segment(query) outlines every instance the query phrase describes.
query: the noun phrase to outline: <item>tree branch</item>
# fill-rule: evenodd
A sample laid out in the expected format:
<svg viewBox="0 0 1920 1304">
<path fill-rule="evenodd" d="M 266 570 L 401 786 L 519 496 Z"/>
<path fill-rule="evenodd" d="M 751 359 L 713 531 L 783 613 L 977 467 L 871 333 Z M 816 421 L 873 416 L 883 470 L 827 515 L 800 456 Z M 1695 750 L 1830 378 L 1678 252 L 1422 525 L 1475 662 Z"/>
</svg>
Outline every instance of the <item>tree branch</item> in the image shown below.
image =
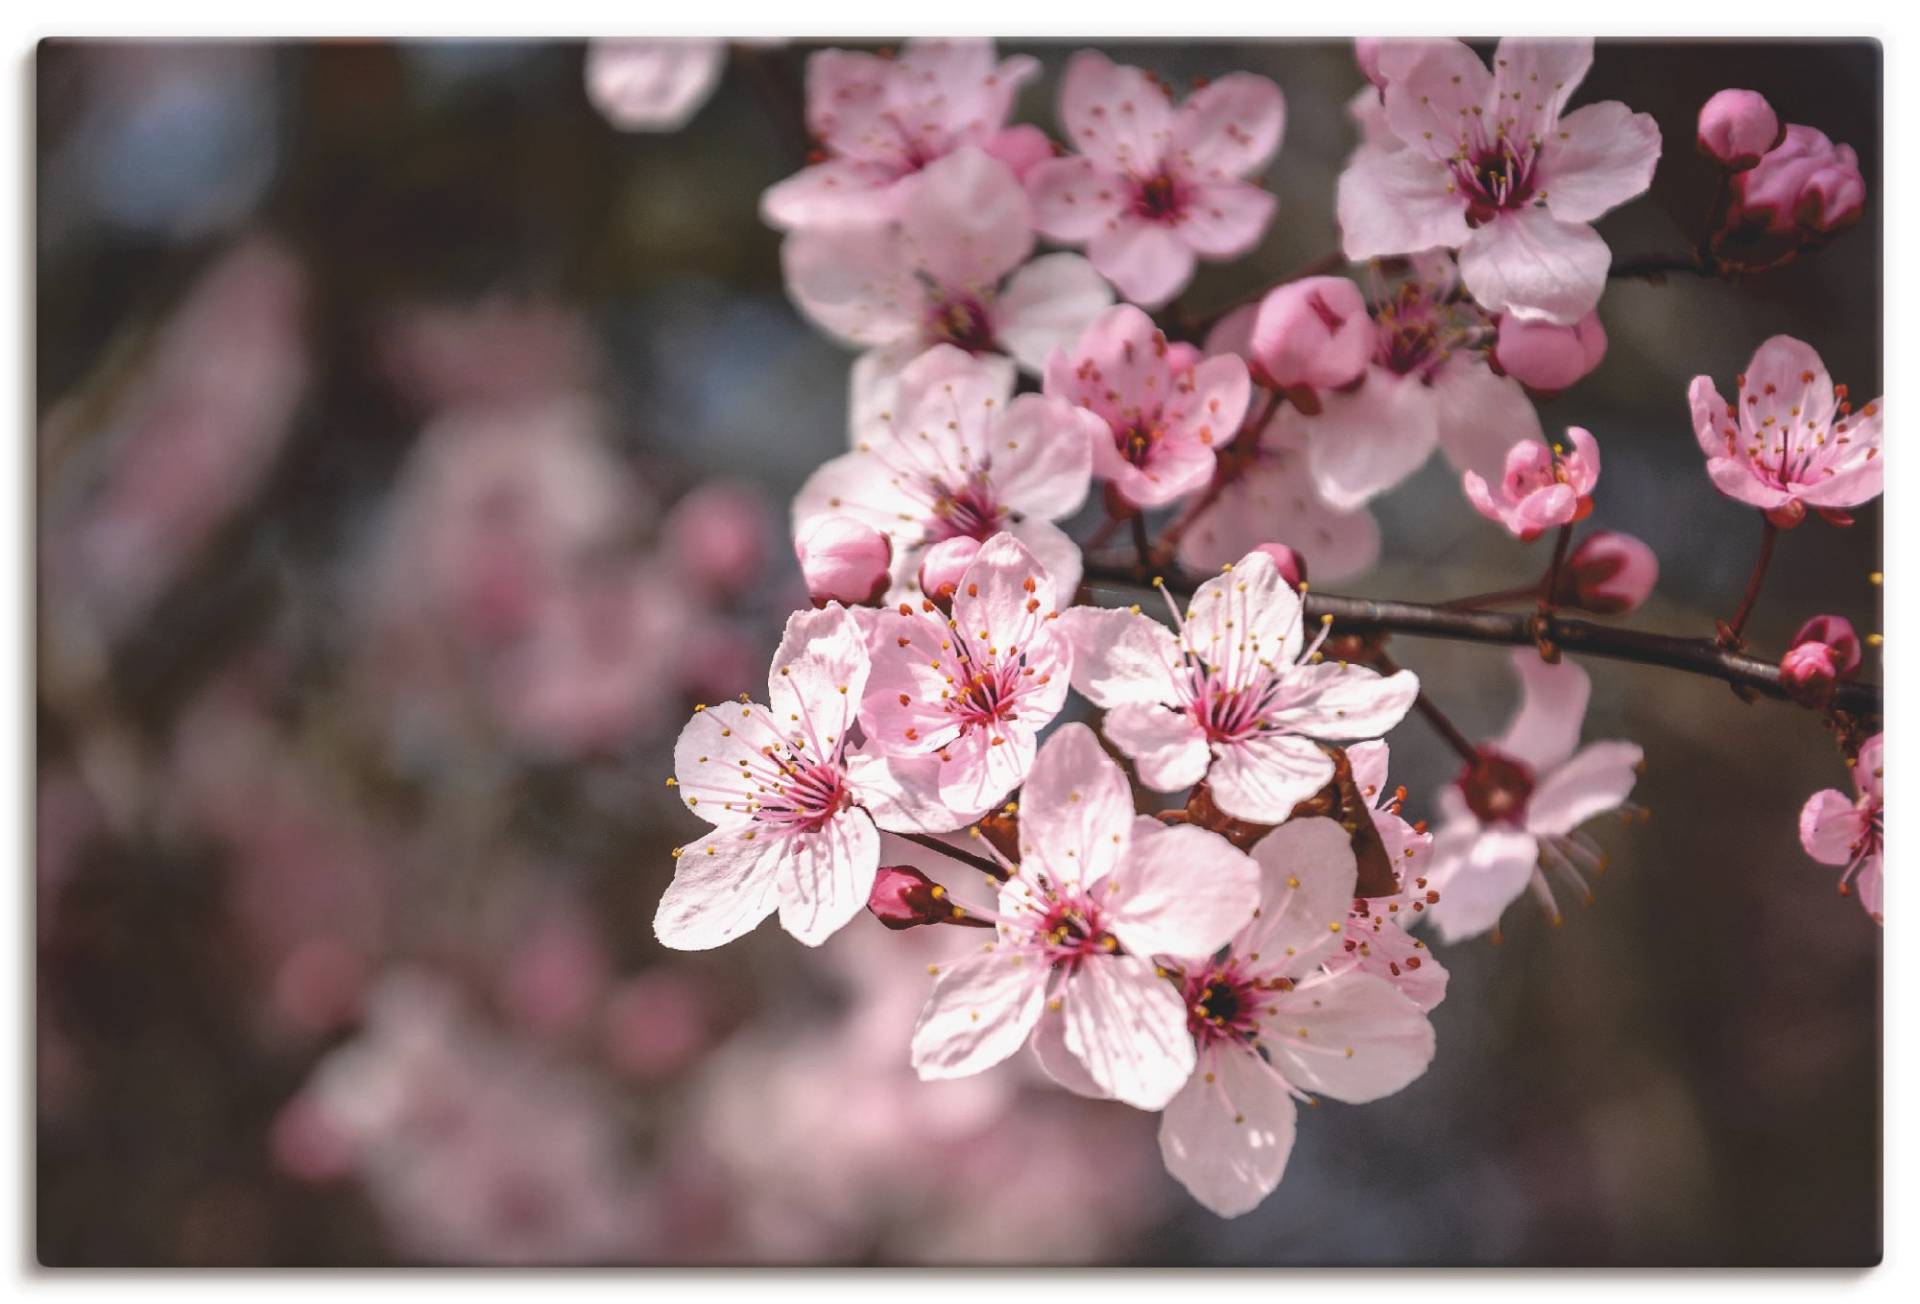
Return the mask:
<svg viewBox="0 0 1920 1304">
<path fill-rule="evenodd" d="M 1565 651 L 1688 672 L 1745 687 L 1774 699 L 1791 700 L 1781 686 L 1779 665 L 1718 647 L 1712 639 L 1676 637 L 1553 615 L 1450 609 L 1433 605 L 1342 596 L 1310 590 L 1303 599 L 1309 622 L 1329 615 L 1344 632 L 1386 632 L 1410 636 L 1514 646 L 1534 645 L 1543 629 L 1547 640 Z M 1882 690 L 1877 684 L 1851 683 L 1839 686 L 1831 705 L 1855 715 L 1882 715 Z M 1087 583 L 1134 589 L 1142 587 L 1131 575 L 1105 568 L 1088 567 Z M 1169 583 L 1169 590 L 1178 594 L 1191 591 Z"/>
</svg>

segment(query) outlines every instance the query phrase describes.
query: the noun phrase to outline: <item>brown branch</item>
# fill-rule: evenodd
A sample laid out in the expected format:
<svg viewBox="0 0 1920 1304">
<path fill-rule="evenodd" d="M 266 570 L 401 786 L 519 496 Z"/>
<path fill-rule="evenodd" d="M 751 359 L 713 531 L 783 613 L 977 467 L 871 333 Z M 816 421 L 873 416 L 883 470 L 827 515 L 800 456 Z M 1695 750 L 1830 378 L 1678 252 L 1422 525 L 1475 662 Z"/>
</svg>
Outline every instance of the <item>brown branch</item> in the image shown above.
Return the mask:
<svg viewBox="0 0 1920 1304">
<path fill-rule="evenodd" d="M 897 836 L 969 866 L 998 881 L 1007 881 L 1010 872 L 994 861 L 941 841 L 934 836 L 909 832 L 899 832 Z"/>
<path fill-rule="evenodd" d="M 1727 682 L 1779 700 L 1790 700 L 1781 686 L 1779 665 L 1719 647 L 1713 639 L 1677 637 L 1547 614 L 1460 610 L 1425 604 L 1343 596 L 1310 590 L 1302 599 L 1310 622 L 1329 615 L 1347 633 L 1379 632 L 1509 646 L 1534 646 L 1542 634 L 1563 651 L 1682 671 Z M 1882 715 L 1882 690 L 1877 684 L 1851 683 L 1838 687 L 1831 705 L 1856 715 Z M 1086 577 L 1088 584 L 1140 588 L 1132 576 L 1101 567 L 1089 567 Z M 1189 591 L 1169 582 L 1168 588 L 1177 594 Z"/>
</svg>

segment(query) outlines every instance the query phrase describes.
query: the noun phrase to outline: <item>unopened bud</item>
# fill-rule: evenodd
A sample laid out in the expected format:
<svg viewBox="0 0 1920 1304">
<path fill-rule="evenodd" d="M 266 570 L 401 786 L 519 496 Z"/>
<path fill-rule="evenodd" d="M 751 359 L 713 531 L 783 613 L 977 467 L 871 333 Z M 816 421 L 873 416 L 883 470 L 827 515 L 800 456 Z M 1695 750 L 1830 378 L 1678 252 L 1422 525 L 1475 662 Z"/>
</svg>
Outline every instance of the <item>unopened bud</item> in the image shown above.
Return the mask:
<svg viewBox="0 0 1920 1304">
<path fill-rule="evenodd" d="M 1630 534 L 1601 530 L 1585 538 L 1564 561 L 1552 599 L 1555 605 L 1610 616 L 1633 612 L 1644 603 L 1658 580 L 1659 568 L 1657 558 L 1649 546 Z"/>
<path fill-rule="evenodd" d="M 951 918 L 954 909 L 943 888 L 912 866 L 883 866 L 878 869 L 867 908 L 887 928 L 897 930 L 944 922 Z"/>
<path fill-rule="evenodd" d="M 1319 389 L 1337 389 L 1359 379 L 1370 360 L 1375 342 L 1375 326 L 1358 285 L 1342 277 L 1321 276 L 1307 278 L 1277 287 L 1263 299 L 1254 322 L 1251 343 L 1253 368 L 1261 381 L 1277 389 L 1305 385 Z"/>
<path fill-rule="evenodd" d="M 1756 91 L 1729 88 L 1717 92 L 1700 109 L 1697 126 L 1697 144 L 1702 153 L 1717 160 L 1731 170 L 1744 170 L 1754 167 L 1765 154 L 1781 142 L 1782 128 L 1777 115 L 1765 98 Z"/>
<path fill-rule="evenodd" d="M 890 581 L 891 544 L 887 537 L 871 527 L 844 516 L 826 516 L 815 521 L 803 530 L 796 542 L 796 552 L 810 597 L 817 608 L 835 600 L 848 605 L 874 605 L 884 597 Z"/>
<path fill-rule="evenodd" d="M 943 610 L 949 610 L 965 573 L 980 551 L 981 542 L 969 536 L 957 536 L 932 545 L 924 555 L 918 576 L 918 583 L 924 595 Z"/>
<path fill-rule="evenodd" d="M 1509 314 L 1500 319 L 1494 355 L 1500 369 L 1532 390 L 1551 393 L 1567 388 L 1590 373 L 1606 355 L 1607 337 L 1596 312 L 1591 312 L 1575 326 L 1523 321 Z"/>
<path fill-rule="evenodd" d="M 1733 178 L 1735 200 L 1727 216 L 1729 229 L 1744 228 L 1782 237 L 1833 236 L 1858 220 L 1865 206 L 1865 185 L 1854 149 L 1836 144 L 1813 127 L 1788 125 L 1781 142 L 1754 166 Z"/>
<path fill-rule="evenodd" d="M 1861 643 L 1851 623 L 1841 616 L 1821 614 L 1806 622 L 1796 634 L 1781 664 L 1782 685 L 1791 696 L 1806 705 L 1823 706 L 1830 700 L 1836 683 L 1852 679 L 1862 663 Z"/>
<path fill-rule="evenodd" d="M 1290 587 L 1297 589 L 1308 580 L 1307 564 L 1304 557 L 1288 546 L 1277 542 L 1267 542 L 1256 547 L 1254 551 L 1268 556 L 1275 564 L 1280 573 Z"/>
</svg>

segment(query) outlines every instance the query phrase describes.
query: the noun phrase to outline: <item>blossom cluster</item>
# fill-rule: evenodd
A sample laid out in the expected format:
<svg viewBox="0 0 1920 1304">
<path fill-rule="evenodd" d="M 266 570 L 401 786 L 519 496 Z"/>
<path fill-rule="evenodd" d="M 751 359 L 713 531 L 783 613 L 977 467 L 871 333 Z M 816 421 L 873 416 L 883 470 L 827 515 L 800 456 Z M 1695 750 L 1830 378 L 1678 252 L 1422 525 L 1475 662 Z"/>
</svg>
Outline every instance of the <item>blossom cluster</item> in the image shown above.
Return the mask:
<svg viewBox="0 0 1920 1304">
<path fill-rule="evenodd" d="M 1418 1080 L 1436 1053 L 1431 1021 L 1448 976 L 1427 945 L 1486 935 L 1529 892 L 1559 923 L 1564 892 L 1585 900 L 1607 854 L 1585 827 L 1607 814 L 1632 819 L 1644 755 L 1632 740 L 1583 740 L 1591 680 L 1550 637 L 1558 609 L 1618 617 L 1646 601 L 1659 571 L 1651 549 L 1619 531 L 1573 532 L 1595 512 L 1602 451 L 1587 428 L 1548 440 L 1535 406 L 1602 366 L 1608 341 L 1598 313 L 1614 258 L 1593 222 L 1648 190 L 1662 151 L 1654 120 L 1616 101 L 1576 104 L 1593 41 L 1505 39 L 1484 59 L 1461 41 L 1361 42 L 1356 149 L 1337 186 L 1342 260 L 1199 321 L 1170 309 L 1202 263 L 1238 259 L 1262 241 L 1280 209 L 1267 175 L 1282 147 L 1288 102 L 1269 78 L 1230 70 L 1187 91 L 1090 49 L 1070 56 L 1058 85 L 1059 140 L 1011 116 L 1040 63 L 981 41 L 916 41 L 884 54 L 823 48 L 806 61 L 811 161 L 762 197 L 795 306 L 852 350 L 849 447 L 811 475 L 792 505 L 796 557 L 813 605 L 789 618 L 761 695 L 702 706 L 679 736 L 670 783 L 708 832 L 682 847 L 653 925 L 667 947 L 704 950 L 738 939 L 772 915 L 798 941 L 817 947 L 867 910 L 891 928 L 933 927 L 957 946 L 936 964 L 908 1054 L 922 1079 L 968 1078 L 1024 1052 L 1063 1089 L 1158 1113 L 1165 1166 L 1205 1206 L 1227 1217 L 1255 1207 L 1282 1180 L 1301 1100 L 1375 1101 Z M 1313 614 L 1310 584 L 1365 572 L 1381 550 L 1369 504 L 1416 474 L 1438 448 L 1471 509 L 1521 543 L 1554 539 L 1546 575 L 1500 600 L 1538 604 L 1534 635 L 1510 654 L 1522 698 L 1507 730 L 1482 743 L 1463 737 L 1373 629 Z M 1687 395 L 1711 485 L 1763 514 L 1769 540 L 1813 511 L 1837 526 L 1881 490 L 1881 402 L 1854 406 L 1809 344 L 1781 335 L 1762 344 L 1729 403 L 1706 375 Z M 1835 234 L 1860 207 L 1850 153 L 1768 125 L 1744 91 L 1703 109 L 1699 144 L 1720 168 L 1726 231 Z M 1880 919 L 1881 744 L 1836 712 L 1858 794 L 1819 793 L 1799 821 L 1804 844 Z M 1462 768 L 1433 798 L 1438 825 L 1408 821 L 1383 738 L 1415 709 L 1439 722 Z M 1822 616 L 1803 629 L 1770 684 L 1823 710 L 1862 660 L 1852 628 Z M 1163 584 L 1166 616 L 1102 604 L 1100 548 L 1132 533 L 1139 582 L 1162 569 L 1211 579 Z M 1737 654 L 1761 571 L 1718 642 Z M 639 94 L 597 63 L 593 83 L 626 105 Z M 1089 538 L 1069 533 L 1096 503 L 1101 520 Z"/>
</svg>

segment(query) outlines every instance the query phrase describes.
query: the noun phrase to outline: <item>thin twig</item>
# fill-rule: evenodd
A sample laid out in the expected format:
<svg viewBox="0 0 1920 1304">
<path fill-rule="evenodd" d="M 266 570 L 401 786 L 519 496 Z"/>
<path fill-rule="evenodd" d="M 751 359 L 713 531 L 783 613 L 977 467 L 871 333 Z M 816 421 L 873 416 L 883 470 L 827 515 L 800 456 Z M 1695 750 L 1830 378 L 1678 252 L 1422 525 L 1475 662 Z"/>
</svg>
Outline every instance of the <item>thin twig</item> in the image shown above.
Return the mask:
<svg viewBox="0 0 1920 1304">
<path fill-rule="evenodd" d="M 1010 874 L 1004 867 L 989 859 L 964 850 L 926 834 L 902 832 L 898 836 L 967 865 L 998 881 L 1006 881 Z"/>
</svg>

